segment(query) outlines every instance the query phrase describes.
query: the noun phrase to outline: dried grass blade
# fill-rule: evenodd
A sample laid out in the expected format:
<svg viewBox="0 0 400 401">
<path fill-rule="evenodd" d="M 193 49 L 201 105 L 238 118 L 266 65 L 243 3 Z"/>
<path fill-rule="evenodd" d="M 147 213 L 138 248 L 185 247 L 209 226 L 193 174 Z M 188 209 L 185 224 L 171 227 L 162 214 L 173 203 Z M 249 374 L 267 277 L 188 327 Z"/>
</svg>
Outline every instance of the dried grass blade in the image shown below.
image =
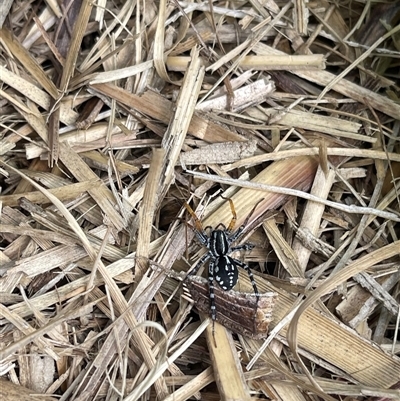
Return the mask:
<svg viewBox="0 0 400 401">
<path fill-rule="evenodd" d="M 241 208 L 244 207 L 245 212 L 249 213 L 251 209 L 249 203 L 246 207 L 242 206 L 244 203 L 253 202 L 256 200 L 264 199 L 260 207 L 260 212 L 266 208 L 265 210 L 276 207 L 282 203 L 284 198 L 288 196 L 296 196 L 316 202 L 350 213 L 367 214 L 381 217 L 398 222 L 400 218 L 397 213 L 388 212 L 376 208 L 364 207 L 360 207 L 352 205 L 348 206 L 340 203 L 322 199 L 305 192 L 300 191 L 287 187 L 264 184 L 253 179 L 252 181 L 237 180 L 201 173 L 195 171 L 187 170 L 187 172 L 196 177 L 212 181 L 230 185 L 237 186 L 248 189 L 248 191 L 240 192 L 242 196 L 246 193 L 247 202 L 240 199 L 241 196 L 237 196 L 237 203 Z M 262 199 L 263 194 L 258 194 L 256 198 L 252 197 L 256 193 L 255 191 L 273 192 L 284 196 L 276 197 L 268 199 L 266 195 Z M 310 177 L 303 175 L 309 171 L 302 170 L 303 174 L 301 178 L 305 179 L 301 182 L 307 187 L 310 183 Z M 228 222 L 229 218 L 228 208 L 224 207 L 223 220 Z M 298 161 L 303 166 L 308 167 L 306 162 L 307 158 L 301 157 Z M 260 173 L 256 178 L 261 181 L 267 173 L 264 169 L 264 172 Z M 296 181 L 292 175 L 292 181 Z M 281 164 L 278 169 L 285 165 Z M 294 174 L 297 172 L 293 170 L 292 173 Z M 290 179 L 289 173 L 287 178 Z"/>
<path fill-rule="evenodd" d="M 6 48 L 10 51 L 12 55 L 37 81 L 48 93 L 53 99 L 57 99 L 59 94 L 58 93 L 58 89 L 43 70 L 42 68 L 32 56 L 20 43 L 17 38 L 13 37 L 11 32 L 5 28 L 0 29 L 0 39 L 4 44 Z"/>
<path fill-rule="evenodd" d="M 62 186 L 58 188 L 49 189 L 48 192 L 59 199 L 61 201 L 65 201 L 77 198 L 79 196 L 83 193 L 90 190 L 94 189 L 97 185 L 97 183 L 92 181 L 82 181 L 82 182 L 71 184 L 66 186 Z M 32 191 L 28 192 L 10 195 L 1 195 L 0 200 L 3 204 L 3 206 L 7 206 L 14 207 L 18 206 L 21 198 L 25 198 L 36 204 L 41 204 L 48 203 L 48 197 L 40 191 Z"/>
<path fill-rule="evenodd" d="M 77 155 L 66 143 L 60 143 L 60 159 L 78 181 L 90 181 L 99 183 L 99 178 L 82 159 L 79 155 Z M 117 230 L 121 230 L 126 224 L 120 214 L 115 210 L 115 200 L 111 191 L 106 187 L 104 183 L 100 183 L 97 187 L 89 191 L 90 194 L 113 224 Z"/>
<path fill-rule="evenodd" d="M 150 242 L 154 216 L 158 205 L 158 200 L 157 193 L 159 190 L 159 183 L 162 170 L 165 153 L 165 149 L 154 149 L 146 181 L 141 207 L 139 211 L 139 232 L 137 242 L 137 260 L 135 272 L 135 281 L 137 286 L 138 284 L 148 268 L 148 259 L 150 255 Z"/>
<path fill-rule="evenodd" d="M 191 344 L 197 339 L 206 328 L 209 324 L 209 319 L 207 319 L 201 323 L 201 324 L 191 336 L 182 344 L 180 348 L 176 351 L 169 357 L 168 357 L 167 361 L 162 363 L 157 369 L 152 376 L 152 380 L 154 381 L 161 377 L 170 364 L 172 364 L 184 351 L 188 349 Z M 124 401 L 136 401 L 145 390 L 142 386 L 138 386 L 131 394 L 124 399 Z"/>
<path fill-rule="evenodd" d="M 4 21 L 6 18 L 10 10 L 13 3 L 13 0 L 4 0 L 0 5 L 0 29 L 2 28 Z"/>
<path fill-rule="evenodd" d="M 47 110 L 51 109 L 50 108 L 50 96 L 44 91 L 40 89 L 35 85 L 0 65 L 0 79 L 8 85 L 12 87 L 32 101 L 37 105 Z M 72 124 L 76 121 L 78 114 L 74 111 L 66 104 L 63 102 L 61 102 L 60 107 L 60 119 L 63 123 L 68 125 Z"/>
<path fill-rule="evenodd" d="M 329 278 L 306 298 L 306 300 L 300 305 L 289 326 L 287 334 L 287 338 L 290 346 L 296 357 L 312 383 L 315 382 L 308 370 L 305 366 L 298 354 L 297 348 L 298 344 L 298 326 L 299 320 L 306 309 L 328 292 L 344 282 L 351 277 L 365 270 L 374 265 L 394 256 L 398 256 L 400 253 L 400 241 L 395 241 L 393 243 L 375 251 L 351 263 L 333 276 Z M 373 369 L 370 368 L 368 373 L 374 375 L 378 373 L 372 373 L 371 370 L 375 370 L 376 365 L 372 365 Z M 400 375 L 400 363 L 396 370 Z"/>
<path fill-rule="evenodd" d="M 400 361 L 397 357 L 393 357 L 367 340 L 361 337 L 354 331 L 332 319 L 314 308 L 307 308 L 302 315 L 297 325 L 298 346 L 325 360 L 359 382 L 365 385 L 388 388 L 397 382 L 400 371 Z M 262 292 L 272 291 L 277 292 L 279 301 L 274 310 L 274 318 L 271 324 L 272 329 L 292 311 L 295 301 L 295 297 L 285 291 L 274 286 L 265 279 L 255 277 L 258 289 Z M 240 272 L 241 285 L 245 291 L 251 291 L 251 284 L 246 281 L 247 272 Z M 250 352 L 256 354 L 262 344 L 258 341 L 252 341 L 254 347 Z M 279 334 L 287 338 L 287 332 L 284 328 Z M 367 261 L 368 257 L 365 257 L 363 262 Z M 314 301 L 319 300 L 319 294 Z"/>
<path fill-rule="evenodd" d="M 321 204 L 317 204 L 313 202 L 309 201 L 305 207 L 299 228 L 303 230 L 307 230 L 310 234 L 318 237 L 318 233 L 322 215 L 325 209 L 325 206 Z M 335 178 L 335 174 L 333 170 L 330 170 L 326 176 L 321 167 L 319 167 L 316 173 L 315 179 L 312 187 L 310 193 L 323 199 L 327 199 Z M 302 273 L 304 274 L 312 251 L 304 246 L 297 238 L 293 242 L 292 248 L 297 257 Z"/>
<path fill-rule="evenodd" d="M 213 369 L 220 396 L 224 400 L 237 400 L 250 401 L 251 397 L 243 373 L 236 349 L 233 342 L 232 334 L 220 324 L 216 323 L 207 327 L 207 337 L 208 347 L 213 366 Z"/>
<path fill-rule="evenodd" d="M 62 73 L 60 84 L 60 88 L 63 94 L 66 90 L 68 85 L 71 78 L 74 74 L 76 63 L 77 58 L 80 52 L 79 51 L 83 37 L 85 33 L 93 5 L 91 1 L 87 0 L 83 0 L 79 14 L 74 26 L 73 32 L 69 48 L 64 67 Z"/>
<path fill-rule="evenodd" d="M 174 169 L 178 162 L 182 147 L 187 134 L 201 87 L 203 81 L 205 70 L 199 55 L 199 48 L 195 47 L 191 53 L 192 60 L 186 73 L 183 82 L 176 105 L 175 112 L 171 117 L 170 123 L 162 141 L 162 146 L 165 150 L 164 165 L 160 183 L 160 188 L 158 194 L 162 200 L 174 179 Z"/>
<path fill-rule="evenodd" d="M 331 86 L 333 90 L 343 95 L 354 99 L 363 104 L 369 104 L 374 108 L 397 119 L 400 114 L 400 106 L 390 99 L 374 92 L 366 88 L 344 79 Z M 336 81 L 336 75 L 329 72 L 316 70 L 311 72 L 294 70 L 293 74 L 324 87 Z M 258 43 L 253 50 L 258 54 L 263 55 L 284 55 L 285 53 L 263 44 Z"/>
<path fill-rule="evenodd" d="M 302 277 L 303 275 L 297 256 L 293 250 L 289 245 L 280 232 L 274 220 L 270 219 L 263 223 L 263 227 L 266 232 L 271 245 L 275 252 L 278 258 L 282 265 L 291 277 Z"/>
<path fill-rule="evenodd" d="M 199 374 L 187 383 L 183 385 L 164 400 L 165 401 L 185 401 L 192 397 L 196 395 L 196 393 L 205 387 L 210 384 L 215 380 L 212 368 L 208 366 L 203 372 Z"/>
<path fill-rule="evenodd" d="M 64 315 L 59 316 L 55 319 L 49 323 L 39 329 L 34 330 L 29 333 L 25 337 L 0 351 L 0 359 L 4 359 L 16 352 L 25 346 L 39 337 L 46 334 L 50 331 L 64 323 L 67 320 L 80 317 L 85 315 L 91 311 L 93 307 L 99 300 L 87 304 Z M 6 312 L 4 316 L 13 320 L 10 315 Z M 52 355 L 57 361 L 58 355 Z M 5 313 L 4 307 L 0 305 L 0 307 Z M 23 320 L 22 324 L 26 326 L 26 322 Z"/>
</svg>

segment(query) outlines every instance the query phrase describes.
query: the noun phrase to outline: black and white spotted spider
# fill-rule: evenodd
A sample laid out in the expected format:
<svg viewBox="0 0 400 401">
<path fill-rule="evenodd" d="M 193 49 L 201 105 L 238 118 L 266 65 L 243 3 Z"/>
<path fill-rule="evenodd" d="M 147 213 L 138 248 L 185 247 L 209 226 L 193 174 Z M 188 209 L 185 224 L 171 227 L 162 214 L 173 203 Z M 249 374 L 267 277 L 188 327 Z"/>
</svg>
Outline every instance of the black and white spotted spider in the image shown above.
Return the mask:
<svg viewBox="0 0 400 401">
<path fill-rule="evenodd" d="M 236 284 L 238 280 L 238 267 L 244 268 L 247 272 L 255 293 L 258 303 L 259 297 L 258 289 L 252 273 L 249 267 L 244 263 L 228 255 L 235 251 L 246 250 L 251 250 L 254 245 L 247 243 L 236 246 L 231 246 L 240 236 L 243 232 L 250 218 L 259 202 L 252 209 L 242 225 L 236 231 L 234 228 L 237 217 L 232 199 L 228 199 L 232 214 L 232 218 L 228 227 L 221 223 L 208 235 L 206 231 L 209 227 L 204 228 L 192 208 L 185 202 L 185 206 L 192 217 L 194 221 L 194 230 L 199 242 L 209 251 L 201 257 L 189 274 L 194 275 L 202 265 L 209 260 L 208 274 L 211 320 L 216 321 L 216 308 L 214 294 L 214 279 L 224 291 L 231 290 Z"/>
</svg>

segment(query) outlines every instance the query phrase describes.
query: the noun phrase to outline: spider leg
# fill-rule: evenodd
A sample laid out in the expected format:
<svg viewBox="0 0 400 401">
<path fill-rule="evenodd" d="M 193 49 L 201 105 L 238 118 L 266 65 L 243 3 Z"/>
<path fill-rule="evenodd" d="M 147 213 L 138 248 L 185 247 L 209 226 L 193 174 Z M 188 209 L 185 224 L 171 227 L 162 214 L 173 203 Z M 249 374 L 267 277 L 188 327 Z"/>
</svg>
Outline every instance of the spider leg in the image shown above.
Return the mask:
<svg viewBox="0 0 400 401">
<path fill-rule="evenodd" d="M 227 231 L 227 230 L 226 226 L 222 223 L 220 223 L 215 227 L 215 231 L 217 229 L 221 229 L 225 231 Z M 209 225 L 208 227 L 210 227 Z M 207 230 L 207 227 L 206 228 Z"/>
<path fill-rule="evenodd" d="M 235 263 L 239 266 L 243 268 L 247 271 L 249 278 L 253 288 L 254 293 L 256 297 L 256 305 L 258 305 L 260 297 L 254 277 L 248 265 L 236 259 L 234 259 Z M 255 312 L 253 324 L 254 329 L 256 330 L 256 325 L 257 309 L 255 309 Z"/>
<path fill-rule="evenodd" d="M 243 251 L 241 250 L 247 251 L 252 250 L 254 247 L 254 245 L 250 243 L 246 243 L 236 246 L 230 248 L 230 252 L 239 251 Z"/>
<path fill-rule="evenodd" d="M 215 260 L 211 259 L 209 263 L 209 271 L 208 271 L 209 289 L 210 307 L 212 322 L 213 320 L 213 326 L 216 319 L 216 307 L 215 303 L 214 286 L 214 274 Z M 213 327 L 213 332 L 214 330 L 214 325 Z"/>
<path fill-rule="evenodd" d="M 241 226 L 234 232 L 230 235 L 229 240 L 230 243 L 232 243 L 236 241 L 240 236 L 244 230 L 249 220 L 250 219 L 259 203 L 265 199 L 261 199 L 256 203 L 247 216 L 245 220 Z"/>
<path fill-rule="evenodd" d="M 222 198 L 227 200 L 229 201 L 232 215 L 232 218 L 229 225 L 228 224 L 227 232 L 230 233 L 231 233 L 234 228 L 235 224 L 236 224 L 237 216 L 235 209 L 234 204 L 231 198 L 226 198 L 221 195 Z"/>
<path fill-rule="evenodd" d="M 253 274 L 247 264 L 244 263 L 239 260 L 235 259 L 234 260 L 235 264 L 236 264 L 241 267 L 247 271 L 248 275 L 254 291 L 255 296 L 256 295 L 257 302 L 258 304 L 260 294 L 259 294 L 255 280 Z"/>
<path fill-rule="evenodd" d="M 195 232 L 199 240 L 203 246 L 207 246 L 208 242 L 208 237 L 205 232 L 201 223 L 201 222 L 191 207 L 187 202 L 184 202 L 184 205 L 187 210 L 193 219 L 194 223 L 194 227 L 190 225 L 191 227 Z"/>
<path fill-rule="evenodd" d="M 211 257 L 211 253 L 209 252 L 207 252 L 199 259 L 193 268 L 188 274 L 189 275 L 195 275 L 201 266 Z"/>
</svg>

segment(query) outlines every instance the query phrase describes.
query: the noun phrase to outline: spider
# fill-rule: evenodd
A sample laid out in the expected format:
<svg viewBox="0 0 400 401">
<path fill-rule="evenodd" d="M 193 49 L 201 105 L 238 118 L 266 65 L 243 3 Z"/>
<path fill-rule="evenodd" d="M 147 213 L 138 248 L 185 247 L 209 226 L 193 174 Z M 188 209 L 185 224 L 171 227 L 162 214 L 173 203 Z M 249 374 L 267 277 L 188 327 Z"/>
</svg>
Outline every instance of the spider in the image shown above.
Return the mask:
<svg viewBox="0 0 400 401">
<path fill-rule="evenodd" d="M 224 291 L 231 290 L 236 284 L 238 280 L 238 267 L 244 268 L 247 272 L 257 299 L 258 304 L 259 296 L 257 286 L 250 268 L 244 263 L 228 255 L 233 252 L 243 250 L 247 251 L 252 249 L 254 245 L 247 243 L 236 246 L 231 245 L 240 237 L 259 202 L 252 209 L 242 225 L 236 231 L 234 229 L 237 217 L 233 202 L 232 200 L 228 198 L 232 214 L 232 218 L 228 227 L 221 223 L 208 235 L 206 231 L 210 226 L 204 229 L 199 219 L 191 207 L 185 201 L 184 205 L 194 220 L 194 227 L 192 227 L 199 241 L 209 251 L 201 257 L 189 275 L 195 275 L 199 268 L 209 260 L 208 274 L 210 307 L 211 316 L 213 323 L 216 319 L 216 308 L 214 294 L 214 279 Z"/>
</svg>

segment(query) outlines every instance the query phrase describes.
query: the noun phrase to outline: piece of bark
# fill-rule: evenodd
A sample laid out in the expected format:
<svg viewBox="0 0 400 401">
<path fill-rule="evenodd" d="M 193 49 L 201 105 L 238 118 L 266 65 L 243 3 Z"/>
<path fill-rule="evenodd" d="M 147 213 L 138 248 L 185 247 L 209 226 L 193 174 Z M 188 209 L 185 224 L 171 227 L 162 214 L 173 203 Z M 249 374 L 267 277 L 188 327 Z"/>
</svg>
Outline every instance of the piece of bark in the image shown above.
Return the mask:
<svg viewBox="0 0 400 401">
<path fill-rule="evenodd" d="M 277 293 L 271 292 L 260 294 L 258 302 L 255 293 L 245 293 L 234 291 L 224 291 L 216 286 L 214 290 L 216 309 L 216 320 L 224 326 L 236 333 L 241 334 L 256 339 L 260 339 L 266 337 L 268 333 L 268 326 L 272 319 L 273 311 L 277 297 Z M 197 309 L 206 315 L 210 315 L 210 301 L 209 288 L 206 279 L 198 276 L 189 276 L 185 281 Z"/>
</svg>

